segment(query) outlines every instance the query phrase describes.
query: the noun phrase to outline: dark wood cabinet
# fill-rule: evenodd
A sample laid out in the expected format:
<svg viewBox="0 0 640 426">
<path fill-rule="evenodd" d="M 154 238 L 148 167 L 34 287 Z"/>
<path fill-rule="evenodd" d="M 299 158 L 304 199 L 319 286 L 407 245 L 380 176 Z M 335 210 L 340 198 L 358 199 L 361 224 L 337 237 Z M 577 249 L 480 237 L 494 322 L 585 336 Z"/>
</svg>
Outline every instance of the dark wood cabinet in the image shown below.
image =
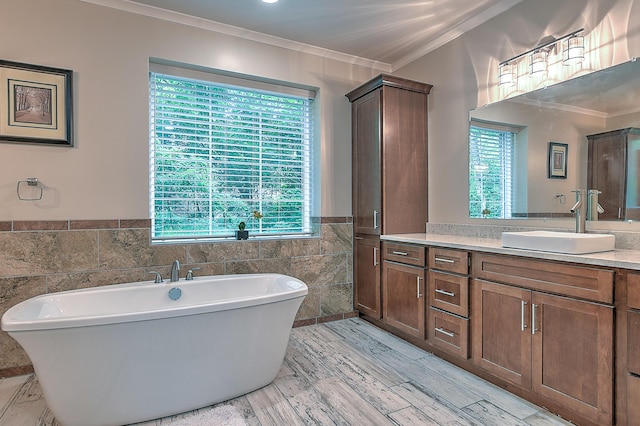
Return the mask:
<svg viewBox="0 0 640 426">
<path fill-rule="evenodd" d="M 347 94 L 352 104 L 352 182 L 354 245 L 354 305 L 361 313 L 377 319 L 382 317 L 380 293 L 380 267 L 374 268 L 370 266 L 371 240 L 357 240 L 363 238 L 378 237 L 383 234 L 424 232 L 427 220 L 427 97 L 431 89 L 430 85 L 387 75 L 380 75 Z M 381 243 L 377 240 L 377 250 Z M 377 273 L 377 280 L 372 276 Z"/>
<path fill-rule="evenodd" d="M 381 201 L 381 170 L 380 166 L 381 146 L 380 128 L 381 122 L 380 108 L 382 95 L 380 90 L 376 90 L 365 95 L 352 104 L 352 134 L 353 168 L 352 172 L 353 186 L 353 211 L 354 233 L 362 234 L 380 235 L 381 228 L 380 223 Z"/>
<path fill-rule="evenodd" d="M 354 230 L 355 234 L 369 234 L 373 235 L 424 232 L 428 218 L 427 198 L 427 96 L 433 86 L 387 75 L 380 75 L 346 95 L 352 103 L 352 177 Z"/>
<path fill-rule="evenodd" d="M 588 188 L 600 191 L 599 202 L 605 212 L 598 215 L 600 220 L 640 220 L 640 129 L 634 128 L 626 128 L 587 136 L 588 142 Z"/>
<path fill-rule="evenodd" d="M 598 424 L 609 425 L 613 423 L 613 307 L 543 293 L 533 292 L 532 303 L 532 381 L 534 392 L 571 410 L 586 418 L 595 419 Z"/>
<path fill-rule="evenodd" d="M 428 338 L 431 344 L 438 348 L 463 359 L 467 359 L 469 355 L 469 279 L 468 275 L 469 267 L 468 262 L 469 252 L 438 247 L 431 247 L 428 252 L 428 292 L 429 296 L 428 325 Z"/>
<path fill-rule="evenodd" d="M 475 364 L 497 377 L 524 388 L 531 388 L 531 358 L 532 354 L 531 345 L 530 316 L 531 294 L 529 290 L 478 280 L 472 280 L 472 310 L 475 316 L 472 322 L 473 358 Z"/>
<path fill-rule="evenodd" d="M 354 299 L 355 309 L 373 318 L 380 319 L 382 316 L 381 293 L 380 244 L 380 239 L 373 237 L 356 237 L 354 241 L 354 276 L 358 277 L 354 290 Z"/>
<path fill-rule="evenodd" d="M 617 386 L 618 397 L 616 401 L 618 406 L 618 419 L 627 421 L 619 421 L 619 425 L 640 425 L 640 273 L 628 273 L 626 281 L 626 294 L 627 304 L 619 307 L 626 315 L 626 322 L 623 315 L 618 312 L 617 320 L 624 321 L 624 326 L 620 325 L 618 337 L 623 341 L 619 347 L 622 353 L 616 355 L 620 362 L 617 367 L 623 372 L 617 375 L 619 382 Z"/>
<path fill-rule="evenodd" d="M 423 267 L 412 266 L 384 260 L 382 265 L 383 307 L 384 322 L 390 326 L 410 335 L 421 339 L 425 339 L 425 332 L 426 282 L 425 278 L 426 272 Z"/>
<path fill-rule="evenodd" d="M 604 425 L 613 425 L 613 372 L 614 360 L 613 349 L 614 319 L 613 306 L 539 291 L 549 289 L 555 278 L 556 291 L 577 292 L 582 296 L 590 293 L 581 292 L 579 277 L 586 278 L 590 287 L 589 291 L 613 287 L 612 271 L 599 271 L 592 268 L 501 256 L 480 255 L 474 261 L 474 275 L 492 275 L 492 282 L 477 278 L 472 281 L 472 334 L 473 362 L 494 376 L 528 390 L 547 400 L 564 407 L 582 418 Z M 592 297 L 608 299 L 607 291 L 593 291 Z M 578 290 L 564 286 L 565 281 L 579 286 Z M 525 283 L 531 288 L 522 288 Z"/>
</svg>

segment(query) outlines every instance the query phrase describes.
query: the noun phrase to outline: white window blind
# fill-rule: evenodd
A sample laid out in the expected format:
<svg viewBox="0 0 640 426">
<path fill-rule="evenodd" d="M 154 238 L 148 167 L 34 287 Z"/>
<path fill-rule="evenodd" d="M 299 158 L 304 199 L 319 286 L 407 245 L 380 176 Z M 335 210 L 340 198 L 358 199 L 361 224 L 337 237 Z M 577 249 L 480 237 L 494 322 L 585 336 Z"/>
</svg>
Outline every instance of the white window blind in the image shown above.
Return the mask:
<svg viewBox="0 0 640 426">
<path fill-rule="evenodd" d="M 469 139 L 469 181 L 470 217 L 508 218 L 512 216 L 514 168 L 514 147 L 518 130 L 511 127 L 473 121 L 470 126 Z"/>
<path fill-rule="evenodd" d="M 276 236 L 311 233 L 312 177 L 312 98 L 231 85 L 151 71 L 150 76 L 150 210 L 152 220 L 152 239 L 159 240 L 231 237 L 242 220 L 251 236 Z M 259 212 L 263 217 L 255 218 L 253 212 Z"/>
</svg>

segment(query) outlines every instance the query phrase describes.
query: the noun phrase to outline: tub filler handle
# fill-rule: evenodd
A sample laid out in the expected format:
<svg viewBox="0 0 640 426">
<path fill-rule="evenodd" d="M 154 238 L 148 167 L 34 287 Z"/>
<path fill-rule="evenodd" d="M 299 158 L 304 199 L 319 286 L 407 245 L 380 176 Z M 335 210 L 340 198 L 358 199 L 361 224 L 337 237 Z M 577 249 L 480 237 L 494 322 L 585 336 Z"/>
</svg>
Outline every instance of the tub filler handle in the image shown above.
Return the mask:
<svg viewBox="0 0 640 426">
<path fill-rule="evenodd" d="M 168 293 L 170 299 L 176 301 L 174 300 L 178 300 L 181 296 L 182 292 L 180 288 L 174 287 L 170 289 Z"/>
<path fill-rule="evenodd" d="M 155 274 L 155 278 L 154 283 L 163 283 L 163 281 L 162 277 L 160 273 L 156 271 L 148 271 L 149 274 Z"/>
<path fill-rule="evenodd" d="M 193 280 L 194 278 L 193 272 L 202 268 L 198 267 L 193 267 L 187 271 L 187 273 L 185 277 L 185 280 Z"/>
</svg>

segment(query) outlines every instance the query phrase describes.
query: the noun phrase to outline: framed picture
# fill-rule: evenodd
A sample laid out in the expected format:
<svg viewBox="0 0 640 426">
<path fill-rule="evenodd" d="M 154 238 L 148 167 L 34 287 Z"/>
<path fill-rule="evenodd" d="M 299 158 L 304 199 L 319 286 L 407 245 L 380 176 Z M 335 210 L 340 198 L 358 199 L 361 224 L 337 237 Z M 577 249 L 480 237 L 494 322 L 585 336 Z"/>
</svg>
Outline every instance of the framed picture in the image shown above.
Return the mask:
<svg viewBox="0 0 640 426">
<path fill-rule="evenodd" d="M 43 144 L 52 145 L 73 146 L 72 82 L 72 71 L 0 60 L 0 142 Z"/>
<path fill-rule="evenodd" d="M 567 178 L 567 158 L 568 144 L 553 142 L 549 142 L 548 153 L 548 178 Z"/>
</svg>

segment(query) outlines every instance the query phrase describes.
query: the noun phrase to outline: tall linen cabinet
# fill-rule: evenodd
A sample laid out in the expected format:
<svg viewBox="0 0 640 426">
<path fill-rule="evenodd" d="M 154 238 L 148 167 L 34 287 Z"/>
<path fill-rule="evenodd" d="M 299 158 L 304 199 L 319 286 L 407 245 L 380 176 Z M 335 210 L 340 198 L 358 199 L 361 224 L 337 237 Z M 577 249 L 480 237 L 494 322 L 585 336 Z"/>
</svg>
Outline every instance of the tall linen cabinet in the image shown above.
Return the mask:
<svg viewBox="0 0 640 426">
<path fill-rule="evenodd" d="M 346 96 L 352 104 L 352 176 L 354 247 L 354 308 L 369 316 L 378 319 L 383 317 L 381 298 L 380 234 L 390 234 L 424 232 L 428 218 L 427 115 L 428 108 L 427 100 L 431 85 L 382 74 L 350 92 Z"/>
</svg>

